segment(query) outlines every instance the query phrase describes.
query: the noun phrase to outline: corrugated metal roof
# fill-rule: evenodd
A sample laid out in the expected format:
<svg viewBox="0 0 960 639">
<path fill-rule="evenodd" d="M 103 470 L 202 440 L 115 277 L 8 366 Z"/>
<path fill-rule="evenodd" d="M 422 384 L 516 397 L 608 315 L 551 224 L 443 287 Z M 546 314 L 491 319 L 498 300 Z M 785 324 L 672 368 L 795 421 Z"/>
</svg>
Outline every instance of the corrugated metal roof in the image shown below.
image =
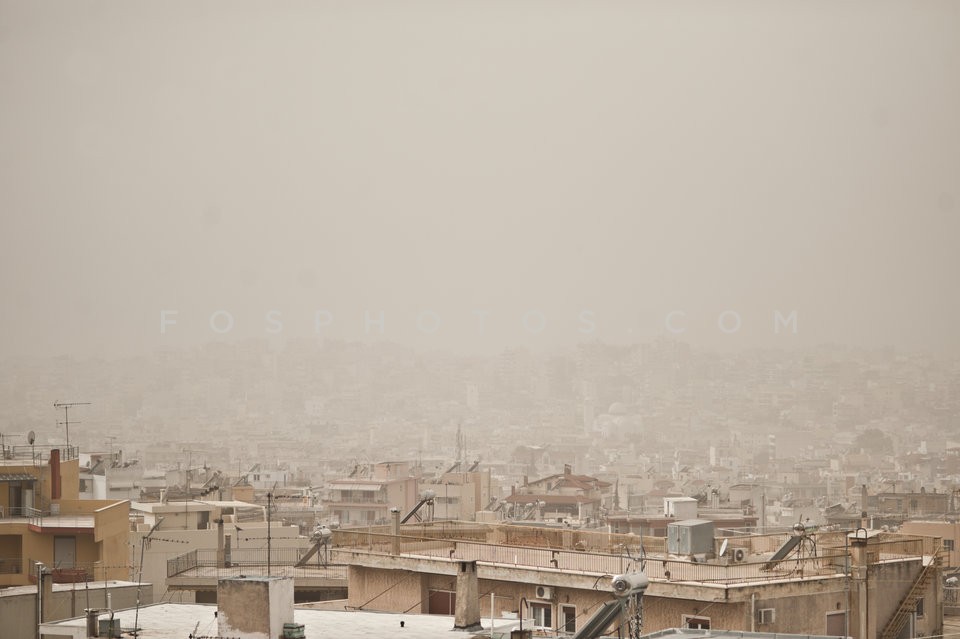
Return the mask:
<svg viewBox="0 0 960 639">
<path fill-rule="evenodd" d="M 36 477 L 32 475 L 24 473 L 0 473 L 0 482 L 8 482 L 31 481 L 37 481 Z"/>
</svg>

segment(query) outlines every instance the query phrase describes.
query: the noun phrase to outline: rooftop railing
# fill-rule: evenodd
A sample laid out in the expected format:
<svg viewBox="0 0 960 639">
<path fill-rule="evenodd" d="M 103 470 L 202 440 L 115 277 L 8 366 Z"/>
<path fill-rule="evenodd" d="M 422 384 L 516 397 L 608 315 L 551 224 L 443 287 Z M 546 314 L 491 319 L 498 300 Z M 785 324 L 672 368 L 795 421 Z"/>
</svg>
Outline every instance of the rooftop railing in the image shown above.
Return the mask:
<svg viewBox="0 0 960 639">
<path fill-rule="evenodd" d="M 233 548 L 221 558 L 217 549 L 196 549 L 167 560 L 167 577 L 173 577 L 191 571 L 196 571 L 204 576 L 217 577 L 235 575 L 239 571 L 248 576 L 268 576 L 268 571 L 274 575 L 282 574 L 296 577 L 310 576 L 341 580 L 347 580 L 347 565 L 324 565 L 319 558 L 312 560 L 307 566 L 295 567 L 308 549 L 301 548 L 271 548 L 269 567 L 267 560 L 267 550 L 263 548 Z"/>
<path fill-rule="evenodd" d="M 30 463 L 40 464 L 49 462 L 51 451 L 55 449 L 60 450 L 60 457 L 61 461 L 66 461 L 78 459 L 79 455 L 79 449 L 77 446 L 55 445 L 4 445 L 0 451 L 0 460 L 13 460 L 26 461 Z"/>
<path fill-rule="evenodd" d="M 400 536 L 399 541 L 400 554 L 433 557 L 437 559 L 477 561 L 492 565 L 573 572 L 595 576 L 614 574 L 638 568 L 639 558 L 625 551 L 620 553 L 581 551 L 564 549 L 496 544 L 450 539 L 443 539 L 409 536 Z M 644 570 L 649 578 L 668 581 L 725 584 L 773 580 L 799 576 L 819 576 L 846 574 L 847 554 L 833 552 L 814 556 L 791 555 L 771 566 L 767 557 L 753 561 L 723 563 L 714 561 L 709 563 L 665 557 L 647 557 L 644 561 Z M 335 550 L 355 551 L 380 554 L 392 554 L 397 540 L 393 535 L 367 532 L 337 530 L 334 539 Z"/>
</svg>

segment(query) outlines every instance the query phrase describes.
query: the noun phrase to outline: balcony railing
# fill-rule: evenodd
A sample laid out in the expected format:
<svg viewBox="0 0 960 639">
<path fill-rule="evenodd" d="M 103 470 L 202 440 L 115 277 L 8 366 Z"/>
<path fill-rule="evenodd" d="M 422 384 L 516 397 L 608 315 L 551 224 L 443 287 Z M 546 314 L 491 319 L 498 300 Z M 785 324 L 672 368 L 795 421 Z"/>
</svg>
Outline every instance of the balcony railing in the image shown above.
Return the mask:
<svg viewBox="0 0 960 639">
<path fill-rule="evenodd" d="M 51 566 L 49 562 L 42 562 L 31 558 L 24 568 L 29 571 L 31 584 L 37 582 L 37 563 L 43 563 L 52 574 L 54 583 L 81 583 L 102 580 L 106 580 L 107 571 L 108 567 L 99 562 L 88 562 L 76 563 L 70 566 Z"/>
<path fill-rule="evenodd" d="M 342 496 L 335 496 L 331 498 L 322 500 L 323 504 L 329 507 L 334 507 L 339 504 L 385 504 L 390 503 L 386 497 L 374 497 L 364 496 L 344 495 Z"/>
<path fill-rule="evenodd" d="M 41 516 L 41 511 L 38 509 L 30 507 L 8 507 L 0 506 L 0 518 L 32 518 Z"/>
<path fill-rule="evenodd" d="M 0 574 L 23 574 L 23 557 L 17 557 L 15 558 L 0 558 Z"/>
</svg>

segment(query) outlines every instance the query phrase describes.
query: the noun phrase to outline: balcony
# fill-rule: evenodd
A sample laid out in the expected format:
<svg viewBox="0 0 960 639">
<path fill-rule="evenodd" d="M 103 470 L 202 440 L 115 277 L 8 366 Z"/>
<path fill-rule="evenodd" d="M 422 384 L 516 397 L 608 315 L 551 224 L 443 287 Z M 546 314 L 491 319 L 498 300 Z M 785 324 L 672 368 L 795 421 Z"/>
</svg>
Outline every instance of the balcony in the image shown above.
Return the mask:
<svg viewBox="0 0 960 639">
<path fill-rule="evenodd" d="M 26 519 L 32 519 L 41 516 L 42 512 L 38 509 L 30 507 L 7 507 L 0 505 L 0 520 L 9 519 L 19 520 Z"/>
<path fill-rule="evenodd" d="M 390 502 L 384 497 L 382 498 L 350 496 L 345 496 L 340 498 L 326 499 L 322 500 L 323 506 L 332 507 L 338 505 L 346 505 L 359 504 L 363 505 L 368 504 L 373 504 L 386 505 Z"/>
<path fill-rule="evenodd" d="M 99 562 L 88 562 L 84 563 L 76 563 L 68 567 L 59 567 L 51 569 L 47 566 L 53 578 L 53 583 L 58 584 L 83 583 L 95 581 L 106 581 L 106 566 Z M 36 567 L 38 563 L 47 564 L 34 559 L 29 559 L 24 569 L 29 569 L 29 579 L 32 584 L 37 583 L 37 571 Z"/>
<path fill-rule="evenodd" d="M 0 557 L 0 575 L 23 574 L 23 557 Z"/>
</svg>

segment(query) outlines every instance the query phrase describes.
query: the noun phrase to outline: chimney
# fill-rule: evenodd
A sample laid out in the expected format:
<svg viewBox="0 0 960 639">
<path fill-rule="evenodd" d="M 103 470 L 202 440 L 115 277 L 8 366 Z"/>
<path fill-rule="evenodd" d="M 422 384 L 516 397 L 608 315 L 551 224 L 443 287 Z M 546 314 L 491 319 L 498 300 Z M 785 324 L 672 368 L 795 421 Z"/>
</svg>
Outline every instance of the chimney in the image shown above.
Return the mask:
<svg viewBox="0 0 960 639">
<path fill-rule="evenodd" d="M 400 532 L 401 528 L 400 517 L 400 509 L 397 507 L 392 507 L 390 511 L 392 515 L 392 533 L 393 537 L 392 552 L 393 555 L 400 555 Z"/>
<path fill-rule="evenodd" d="M 99 613 L 99 609 L 85 609 L 86 627 L 87 638 L 95 638 L 99 637 L 99 629 L 98 625 Z"/>
<path fill-rule="evenodd" d="M 480 618 L 480 608 L 478 590 L 477 561 L 460 561 L 458 569 L 456 587 L 455 622 L 454 629 L 458 630 L 477 631 L 481 629 Z"/>
<path fill-rule="evenodd" d="M 572 466 L 569 464 L 564 464 L 564 475 L 571 475 L 572 473 Z"/>
<path fill-rule="evenodd" d="M 60 456 L 60 449 L 53 449 L 50 451 L 49 462 L 51 470 L 51 499 L 56 500 L 61 498 L 61 479 Z"/>
<path fill-rule="evenodd" d="M 218 632 L 219 636 L 243 637 L 251 639 L 272 639 L 284 636 L 284 624 L 292 624 L 294 620 L 294 580 L 288 577 L 245 577 L 230 579 L 221 579 L 218 583 L 217 591 L 218 613 Z"/>
<path fill-rule="evenodd" d="M 40 572 L 39 578 L 41 582 L 38 587 L 42 590 L 41 601 L 41 621 L 46 622 L 51 620 L 51 612 L 53 592 L 53 576 L 51 571 L 44 567 Z"/>
</svg>

